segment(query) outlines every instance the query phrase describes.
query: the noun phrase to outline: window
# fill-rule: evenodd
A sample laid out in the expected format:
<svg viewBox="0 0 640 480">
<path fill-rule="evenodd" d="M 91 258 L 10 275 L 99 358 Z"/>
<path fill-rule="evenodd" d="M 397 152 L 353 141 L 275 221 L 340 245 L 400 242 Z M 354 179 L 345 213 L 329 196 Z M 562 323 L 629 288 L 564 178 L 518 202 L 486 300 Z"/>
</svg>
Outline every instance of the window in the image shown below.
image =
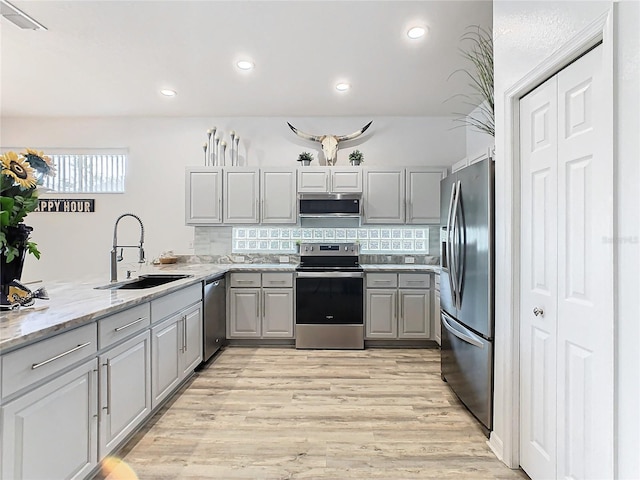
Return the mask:
<svg viewBox="0 0 640 480">
<path fill-rule="evenodd" d="M 55 192 L 76 193 L 124 193 L 125 189 L 126 163 L 127 153 L 75 154 L 61 154 L 45 152 L 51 159 L 55 167 L 55 176 L 45 178 L 43 186 Z"/>
</svg>

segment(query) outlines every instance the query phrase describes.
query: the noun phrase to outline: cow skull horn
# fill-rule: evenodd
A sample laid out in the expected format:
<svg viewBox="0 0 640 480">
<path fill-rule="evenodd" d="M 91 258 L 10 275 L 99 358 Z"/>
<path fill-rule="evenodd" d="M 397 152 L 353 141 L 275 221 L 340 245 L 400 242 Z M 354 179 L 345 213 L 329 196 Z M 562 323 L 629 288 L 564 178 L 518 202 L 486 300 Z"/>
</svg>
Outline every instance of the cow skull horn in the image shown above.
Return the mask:
<svg viewBox="0 0 640 480">
<path fill-rule="evenodd" d="M 288 125 L 294 133 L 302 138 L 312 141 L 321 142 L 321 136 L 307 134 L 299 130 L 288 122 L 287 123 Z"/>
<path fill-rule="evenodd" d="M 362 129 L 358 130 L 358 131 L 348 135 L 337 136 L 337 140 L 340 142 L 341 141 L 345 141 L 350 140 L 356 138 L 366 131 L 372 123 L 372 121 L 369 122 L 369 123 L 365 125 Z"/>
</svg>

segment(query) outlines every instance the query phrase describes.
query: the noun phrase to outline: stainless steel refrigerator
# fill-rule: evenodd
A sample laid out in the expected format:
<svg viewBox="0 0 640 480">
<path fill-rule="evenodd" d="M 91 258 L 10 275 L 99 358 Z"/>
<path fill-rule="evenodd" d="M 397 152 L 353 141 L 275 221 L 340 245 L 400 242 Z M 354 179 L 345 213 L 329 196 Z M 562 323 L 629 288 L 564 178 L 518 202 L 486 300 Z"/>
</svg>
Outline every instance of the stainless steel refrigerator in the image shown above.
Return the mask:
<svg viewBox="0 0 640 480">
<path fill-rule="evenodd" d="M 494 295 L 494 186 L 493 161 L 489 158 L 463 168 L 441 180 L 441 274 L 440 278 L 442 335 L 441 368 L 443 378 L 475 417 L 484 425 L 487 434 L 492 428 L 493 381 Z"/>
</svg>

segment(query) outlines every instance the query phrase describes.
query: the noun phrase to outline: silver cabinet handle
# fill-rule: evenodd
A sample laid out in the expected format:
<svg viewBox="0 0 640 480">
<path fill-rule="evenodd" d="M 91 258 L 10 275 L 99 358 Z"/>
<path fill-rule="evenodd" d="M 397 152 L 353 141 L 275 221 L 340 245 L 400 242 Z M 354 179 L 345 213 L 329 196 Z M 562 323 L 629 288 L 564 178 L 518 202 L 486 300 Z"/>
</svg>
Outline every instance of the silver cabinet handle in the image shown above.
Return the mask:
<svg viewBox="0 0 640 480">
<path fill-rule="evenodd" d="M 185 314 L 182 318 L 183 326 L 183 352 L 184 354 L 187 350 L 187 317 Z"/>
<path fill-rule="evenodd" d="M 409 284 L 423 284 L 424 282 L 424 280 L 407 280 L 406 283 Z"/>
<path fill-rule="evenodd" d="M 218 199 L 219 203 L 219 218 L 221 222 L 223 217 L 222 209 L 222 205 L 223 205 L 222 201 L 222 197 L 221 197 Z"/>
<path fill-rule="evenodd" d="M 271 280 L 267 282 L 270 284 L 283 284 L 287 282 L 284 280 Z"/>
<path fill-rule="evenodd" d="M 111 384 L 111 363 L 109 358 L 106 363 L 102 365 L 107 368 L 106 378 L 107 386 L 107 404 L 103 409 L 107 411 L 107 415 L 110 415 L 111 411 L 110 409 L 111 403 L 111 389 L 112 391 Z"/>
<path fill-rule="evenodd" d="M 247 283 L 251 284 L 255 282 L 252 280 L 236 280 L 236 283 L 241 284 Z"/>
<path fill-rule="evenodd" d="M 533 312 L 533 313 L 536 317 L 539 316 L 544 316 L 544 312 L 542 308 L 534 307 Z"/>
<path fill-rule="evenodd" d="M 67 351 L 62 353 L 42 362 L 32 364 L 31 370 L 34 370 L 49 363 L 61 358 L 72 353 L 92 344 L 88 342 L 77 346 Z"/>
<path fill-rule="evenodd" d="M 115 332 L 119 332 L 142 321 L 147 317 L 141 317 L 136 320 L 127 324 L 114 329 Z"/>
<path fill-rule="evenodd" d="M 380 284 L 389 284 L 392 282 L 389 280 L 374 280 L 373 283 Z"/>
<path fill-rule="evenodd" d="M 403 298 L 404 300 L 404 294 L 400 294 L 399 296 L 400 314 L 400 319 L 404 319 L 404 303 Z"/>
</svg>

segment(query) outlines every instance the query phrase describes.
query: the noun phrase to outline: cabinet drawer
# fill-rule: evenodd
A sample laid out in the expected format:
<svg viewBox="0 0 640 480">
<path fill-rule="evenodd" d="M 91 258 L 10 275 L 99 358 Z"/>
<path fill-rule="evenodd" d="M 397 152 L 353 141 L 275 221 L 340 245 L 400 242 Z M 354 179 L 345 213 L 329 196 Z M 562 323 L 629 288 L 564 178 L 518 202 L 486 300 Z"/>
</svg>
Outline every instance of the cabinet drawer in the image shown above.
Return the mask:
<svg viewBox="0 0 640 480">
<path fill-rule="evenodd" d="M 399 273 L 399 288 L 428 288 L 430 285 L 430 278 L 429 274 L 423 273 Z"/>
<path fill-rule="evenodd" d="M 198 283 L 175 292 L 164 296 L 151 302 L 151 318 L 153 323 L 163 319 L 197 302 L 202 300 L 202 283 Z"/>
<path fill-rule="evenodd" d="M 262 286 L 269 288 L 280 288 L 293 287 L 293 274 L 289 273 L 262 273 Z"/>
<path fill-rule="evenodd" d="M 97 342 L 96 323 L 91 324 L 66 332 L 46 340 L 41 341 L 15 351 L 3 356 L 2 367 L 2 392 L 5 397 L 41 380 L 49 377 L 83 359 L 95 354 L 97 350 Z"/>
<path fill-rule="evenodd" d="M 146 303 L 137 306 L 104 318 L 98 321 L 98 344 L 100 349 L 102 349 L 146 328 L 150 325 L 150 304 Z"/>
<path fill-rule="evenodd" d="M 261 287 L 261 274 L 256 272 L 252 272 L 250 273 L 232 273 L 230 281 L 230 287 Z"/>
<path fill-rule="evenodd" d="M 366 288 L 392 288 L 397 287 L 397 274 L 393 273 L 374 273 L 366 275 Z"/>
</svg>

